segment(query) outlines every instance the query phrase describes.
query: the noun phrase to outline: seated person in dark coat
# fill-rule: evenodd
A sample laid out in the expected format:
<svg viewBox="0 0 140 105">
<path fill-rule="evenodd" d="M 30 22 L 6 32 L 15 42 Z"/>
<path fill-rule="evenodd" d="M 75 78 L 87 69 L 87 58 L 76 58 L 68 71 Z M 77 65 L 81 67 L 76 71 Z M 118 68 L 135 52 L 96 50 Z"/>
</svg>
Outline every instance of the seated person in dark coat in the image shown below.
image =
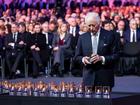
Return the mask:
<svg viewBox="0 0 140 105">
<path fill-rule="evenodd" d="M 6 60 L 8 67 L 8 68 L 10 72 L 10 78 L 15 78 L 15 73 L 19 64 L 19 63 L 21 60 L 23 56 L 23 52 L 25 45 L 24 40 L 22 36 L 18 31 L 18 24 L 16 23 L 12 23 L 11 27 L 12 31 L 12 33 L 7 35 L 6 34 L 5 40 L 6 56 Z"/>
<path fill-rule="evenodd" d="M 33 59 L 33 76 L 35 79 L 38 75 L 40 70 L 43 69 L 43 64 L 40 56 L 42 53 L 42 52 L 45 48 L 46 43 L 45 38 L 45 37 L 41 32 L 41 27 L 40 23 L 36 23 L 34 27 L 34 29 L 35 33 L 31 35 L 30 40 L 30 47 Z"/>
<path fill-rule="evenodd" d="M 3 57 L 4 57 L 5 53 L 4 55 L 5 52 L 4 51 L 4 46 L 5 34 L 5 28 L 6 30 L 5 26 L 0 26 L 0 56 Z"/>
<path fill-rule="evenodd" d="M 48 64 L 47 66 L 49 60 L 51 56 L 52 50 L 52 45 L 53 37 L 54 37 L 53 33 L 50 33 L 49 30 L 49 26 L 48 22 L 44 22 L 42 25 L 42 34 L 44 34 L 46 43 L 45 45 L 45 49 L 42 51 L 43 53 L 41 56 L 43 63 L 46 69 L 47 70 L 48 70 L 47 68 Z"/>
</svg>

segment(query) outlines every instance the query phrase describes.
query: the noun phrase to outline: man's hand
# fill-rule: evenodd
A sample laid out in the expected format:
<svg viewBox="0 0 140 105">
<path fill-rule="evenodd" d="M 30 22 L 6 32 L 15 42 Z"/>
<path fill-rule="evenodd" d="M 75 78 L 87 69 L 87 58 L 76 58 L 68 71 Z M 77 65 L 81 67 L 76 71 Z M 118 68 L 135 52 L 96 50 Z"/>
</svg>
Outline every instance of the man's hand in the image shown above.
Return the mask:
<svg viewBox="0 0 140 105">
<path fill-rule="evenodd" d="M 38 47 L 35 48 L 36 51 L 40 51 L 40 48 Z"/>
<path fill-rule="evenodd" d="M 14 47 L 15 43 L 8 43 L 8 45 Z"/>
<path fill-rule="evenodd" d="M 35 49 L 36 47 L 37 46 L 33 45 L 31 46 L 31 50 Z"/>
<path fill-rule="evenodd" d="M 82 58 L 82 63 L 83 61 L 84 65 L 91 64 L 91 62 L 89 62 L 90 57 L 85 56 L 85 57 Z"/>
<path fill-rule="evenodd" d="M 25 43 L 22 41 L 20 41 L 19 44 L 22 45 Z"/>
<path fill-rule="evenodd" d="M 60 47 L 55 47 L 54 46 L 53 51 L 57 51 L 59 48 Z"/>
<path fill-rule="evenodd" d="M 98 62 L 103 61 L 102 57 L 97 54 L 92 54 L 91 56 L 91 60 L 93 63 L 94 64 Z"/>
</svg>

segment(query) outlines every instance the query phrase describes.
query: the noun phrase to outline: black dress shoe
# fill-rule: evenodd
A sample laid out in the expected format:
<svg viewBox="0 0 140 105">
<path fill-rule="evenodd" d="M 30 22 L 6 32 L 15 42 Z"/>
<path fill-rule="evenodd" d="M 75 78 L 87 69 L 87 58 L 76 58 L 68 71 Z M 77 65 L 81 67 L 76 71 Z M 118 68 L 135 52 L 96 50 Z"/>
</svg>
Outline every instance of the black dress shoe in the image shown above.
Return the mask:
<svg viewBox="0 0 140 105">
<path fill-rule="evenodd" d="M 64 75 L 65 74 L 61 73 L 57 76 L 62 77 L 64 77 Z"/>
<path fill-rule="evenodd" d="M 15 73 L 13 72 L 11 72 L 9 78 L 10 79 L 15 79 Z"/>
<path fill-rule="evenodd" d="M 33 77 L 35 80 L 38 76 L 37 75 L 33 75 Z"/>
<path fill-rule="evenodd" d="M 58 76 L 60 77 L 64 77 L 64 74 L 62 70 L 60 71 L 59 72 Z"/>
<path fill-rule="evenodd" d="M 52 73 L 51 71 L 50 76 L 53 77 L 54 75 L 53 71 Z"/>
</svg>

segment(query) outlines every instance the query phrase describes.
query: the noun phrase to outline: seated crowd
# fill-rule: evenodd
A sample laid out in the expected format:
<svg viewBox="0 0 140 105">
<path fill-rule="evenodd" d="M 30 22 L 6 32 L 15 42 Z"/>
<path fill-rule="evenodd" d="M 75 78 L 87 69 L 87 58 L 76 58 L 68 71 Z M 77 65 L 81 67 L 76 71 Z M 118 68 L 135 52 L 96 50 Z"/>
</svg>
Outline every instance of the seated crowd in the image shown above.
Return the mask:
<svg viewBox="0 0 140 105">
<path fill-rule="evenodd" d="M 109 6 L 103 6 L 97 7 L 93 5 L 89 7 L 86 5 L 81 10 L 79 6 L 76 6 L 74 9 L 68 8 L 62 13 L 53 7 L 49 9 L 44 8 L 40 9 L 30 8 L 26 9 L 20 9 L 18 8 L 14 10 L 14 14 L 10 13 L 13 11 L 9 8 L 4 11 L 2 11 L 0 21 L 0 52 L 2 59 L 5 59 L 6 63 L 5 71 L 5 75 L 9 78 L 15 78 L 15 75 L 19 72 L 24 73 L 23 66 L 23 62 L 25 58 L 28 64 L 30 60 L 29 71 L 34 78 L 38 77 L 40 72 L 47 73 L 48 67 L 48 62 L 52 64 L 51 69 L 50 75 L 52 76 L 57 75 L 63 77 L 65 72 L 66 73 L 70 72 L 66 68 L 71 70 L 71 72 L 76 72 L 75 75 L 79 75 L 81 72 L 81 65 L 78 64 L 73 60 L 78 39 L 79 36 L 86 32 L 88 32 L 89 26 L 85 24 L 85 17 L 87 13 L 93 11 L 99 13 L 102 23 L 101 27 L 106 30 L 114 32 L 116 40 L 115 44 L 120 44 L 120 53 L 123 48 L 123 45 L 128 42 L 140 42 L 140 6 L 131 6 L 117 7 L 113 6 L 111 9 Z M 66 65 L 65 64 L 67 58 L 70 62 Z M 71 65 L 68 64 L 72 62 L 72 67 L 68 68 L 66 67 Z M 130 34 L 131 38 L 127 35 Z"/>
</svg>

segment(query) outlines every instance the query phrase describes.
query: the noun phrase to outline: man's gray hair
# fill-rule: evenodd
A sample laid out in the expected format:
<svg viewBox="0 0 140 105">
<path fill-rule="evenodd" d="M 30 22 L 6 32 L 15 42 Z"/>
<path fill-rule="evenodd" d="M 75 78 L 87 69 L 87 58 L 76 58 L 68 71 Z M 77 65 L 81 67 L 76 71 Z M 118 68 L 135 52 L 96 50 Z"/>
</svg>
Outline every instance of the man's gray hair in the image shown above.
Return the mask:
<svg viewBox="0 0 140 105">
<path fill-rule="evenodd" d="M 93 24 L 91 23 L 95 22 L 99 24 L 100 24 L 100 17 L 98 13 L 94 12 L 90 12 L 86 14 L 88 15 L 85 16 L 85 23 L 88 25 Z"/>
<path fill-rule="evenodd" d="M 134 23 L 135 22 L 136 24 L 136 20 L 133 18 L 132 18 L 129 23 L 130 24 Z"/>
</svg>

